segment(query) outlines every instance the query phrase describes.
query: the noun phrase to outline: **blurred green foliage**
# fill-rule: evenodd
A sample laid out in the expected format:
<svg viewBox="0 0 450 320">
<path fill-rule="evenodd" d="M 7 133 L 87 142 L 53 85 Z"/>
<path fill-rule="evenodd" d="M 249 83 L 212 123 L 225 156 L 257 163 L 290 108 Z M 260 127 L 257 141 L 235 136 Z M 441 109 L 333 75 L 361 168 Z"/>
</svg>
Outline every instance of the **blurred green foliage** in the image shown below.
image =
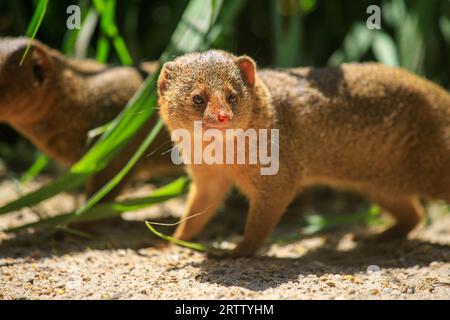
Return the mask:
<svg viewBox="0 0 450 320">
<path fill-rule="evenodd" d="M 399 64 L 413 71 L 424 75 L 448 87 L 450 82 L 450 0 L 386 0 L 382 1 L 366 0 L 353 1 L 348 0 L 264 0 L 262 1 L 242 1 L 243 7 L 235 22 L 227 26 L 225 31 L 212 46 L 250 55 L 262 66 L 322 65 L 339 63 L 345 61 L 389 60 L 386 55 L 394 53 Z M 94 58 L 97 52 L 97 39 L 106 33 L 108 37 L 115 37 L 114 33 L 119 31 L 135 61 L 157 59 L 165 47 L 187 4 L 187 0 L 159 0 L 154 1 L 134 0 L 117 0 L 115 4 L 115 18 L 119 30 L 105 30 L 103 26 L 95 30 L 94 41 L 89 44 L 88 55 Z M 79 2 L 83 15 L 87 15 L 88 0 L 73 1 L 67 0 L 50 1 L 48 11 L 37 38 L 54 47 L 63 49 L 63 45 L 76 31 L 67 31 L 64 24 L 68 16 L 66 12 L 67 6 Z M 16 36 L 23 35 L 33 14 L 37 1 L 25 0 L 1 0 L 0 5 L 0 36 Z M 368 5 L 380 5 L 382 21 L 380 31 L 366 29 L 365 23 L 369 16 L 366 12 Z M 115 52 L 109 60 L 119 64 L 120 60 Z M 96 6 L 112 2 L 103 0 L 95 0 Z"/>
</svg>

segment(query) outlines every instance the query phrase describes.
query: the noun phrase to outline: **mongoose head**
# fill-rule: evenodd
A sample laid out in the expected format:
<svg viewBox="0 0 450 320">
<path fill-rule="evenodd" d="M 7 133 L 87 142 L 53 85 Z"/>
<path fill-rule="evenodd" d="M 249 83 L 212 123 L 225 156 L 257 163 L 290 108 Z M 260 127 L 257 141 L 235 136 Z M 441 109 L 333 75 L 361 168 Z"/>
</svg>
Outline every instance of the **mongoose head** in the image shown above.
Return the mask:
<svg viewBox="0 0 450 320">
<path fill-rule="evenodd" d="M 216 128 L 220 129 L 233 128 L 247 129 L 252 116 L 251 103 L 253 97 L 256 78 L 256 66 L 254 61 L 246 55 L 238 57 L 223 51 L 214 50 L 204 52 L 187 54 L 179 57 L 173 61 L 164 64 L 158 80 L 159 104 L 161 116 L 170 129 L 183 128 L 189 130 L 193 128 L 194 121 L 201 121 L 204 128 Z"/>
<path fill-rule="evenodd" d="M 18 117 L 24 118 L 33 117 L 36 110 L 30 111 L 33 108 L 43 99 L 46 91 L 42 89 L 50 85 L 48 75 L 52 67 L 52 63 L 47 51 L 47 47 L 35 40 L 32 41 L 31 46 L 22 64 L 20 64 L 22 58 L 28 44 L 28 39 L 24 38 L 0 38 L 0 121 L 5 122 L 9 122 Z"/>
</svg>

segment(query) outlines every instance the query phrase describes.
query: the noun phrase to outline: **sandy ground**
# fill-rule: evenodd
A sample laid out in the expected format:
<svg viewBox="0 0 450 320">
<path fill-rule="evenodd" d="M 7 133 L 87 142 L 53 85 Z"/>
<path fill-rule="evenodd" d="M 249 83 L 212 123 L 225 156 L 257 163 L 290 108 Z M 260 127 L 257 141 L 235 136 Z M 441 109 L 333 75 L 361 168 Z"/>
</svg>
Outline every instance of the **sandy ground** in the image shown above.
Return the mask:
<svg viewBox="0 0 450 320">
<path fill-rule="evenodd" d="M 157 221 L 174 222 L 183 210 L 183 199 L 175 199 L 162 205 L 156 206 L 139 213 L 125 215 L 126 221 L 101 222 L 84 228 L 95 235 L 93 239 L 82 238 L 63 232 L 52 233 L 26 231 L 16 236 L 0 232 L 0 299 L 450 299 L 450 215 L 444 212 L 442 205 L 430 205 L 431 224 L 420 227 L 408 241 L 385 243 L 352 240 L 354 232 L 362 232 L 361 228 L 346 226 L 326 233 L 309 236 L 301 235 L 294 222 L 306 210 L 304 204 L 291 208 L 275 232 L 272 240 L 286 233 L 298 235 L 281 244 L 272 241 L 257 258 L 212 260 L 202 253 L 174 246 L 168 246 L 150 233 L 141 220 L 146 219 Z M 239 239 L 245 219 L 245 207 L 240 200 L 228 204 L 209 226 L 200 240 L 204 242 L 217 241 L 226 248 Z M 72 210 L 80 197 L 66 194 L 58 196 L 33 210 L 26 209 L 0 218 L 0 230 L 36 219 L 36 213 L 50 214 Z M 0 204 L 17 196 L 15 186 L 7 179 L 0 182 Z M 144 194 L 150 190 L 148 186 L 135 190 L 133 194 Z M 161 232 L 170 233 L 174 228 L 158 227 Z M 39 183 L 29 186 L 34 188 L 45 179 L 41 178 Z"/>
</svg>

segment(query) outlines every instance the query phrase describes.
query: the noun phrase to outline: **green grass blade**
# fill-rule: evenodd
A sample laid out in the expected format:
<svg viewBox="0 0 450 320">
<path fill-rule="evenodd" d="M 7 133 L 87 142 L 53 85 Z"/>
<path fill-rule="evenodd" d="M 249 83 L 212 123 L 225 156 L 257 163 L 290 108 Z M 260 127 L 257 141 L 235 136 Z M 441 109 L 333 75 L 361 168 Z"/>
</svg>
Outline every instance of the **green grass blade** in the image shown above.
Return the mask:
<svg viewBox="0 0 450 320">
<path fill-rule="evenodd" d="M 335 51 L 328 60 L 328 64 L 334 66 L 338 65 L 344 62 L 359 61 L 369 50 L 374 40 L 374 31 L 368 29 L 364 23 L 355 23 L 345 37 L 343 41 L 342 47 Z"/>
<path fill-rule="evenodd" d="M 390 66 L 398 66 L 399 62 L 396 47 L 394 42 L 389 35 L 381 31 L 376 33 L 372 46 L 374 54 L 378 61 Z"/>
<path fill-rule="evenodd" d="M 368 209 L 358 212 L 346 214 L 339 214 L 331 216 L 327 216 L 316 214 L 305 217 L 305 225 L 303 229 L 303 233 L 308 235 L 332 229 L 340 226 L 353 224 L 366 225 L 376 225 L 381 222 L 380 213 L 379 207 L 375 205 L 371 205 Z"/>
<path fill-rule="evenodd" d="M 165 62 L 173 58 L 174 56 L 189 52 L 204 50 L 209 47 L 209 42 L 207 41 L 209 32 L 217 19 L 222 8 L 223 0 L 208 1 L 191 0 L 188 5 L 174 33 L 171 38 L 168 50 L 165 51 L 161 57 L 162 62 Z"/>
<path fill-rule="evenodd" d="M 442 16 L 439 21 L 439 24 L 441 32 L 443 35 L 447 43 L 450 44 L 450 18 L 443 16 Z"/>
<path fill-rule="evenodd" d="M 113 38 L 113 45 L 118 55 L 122 65 L 133 65 L 133 60 L 128 50 L 124 40 L 121 36 L 118 35 Z"/>
<path fill-rule="evenodd" d="M 170 242 L 179 246 L 188 248 L 197 251 L 203 252 L 224 251 L 223 249 L 217 248 L 216 247 L 204 244 L 185 241 L 173 238 L 173 237 L 164 234 L 158 231 L 153 227 L 151 222 L 147 221 L 145 223 L 149 230 L 154 234 L 160 238 Z"/>
<path fill-rule="evenodd" d="M 65 34 L 62 46 L 65 55 L 74 56 L 78 58 L 86 58 L 87 54 L 87 48 L 92 36 L 93 35 L 97 19 L 97 13 L 94 8 L 89 8 L 88 4 L 88 0 L 81 0 L 77 2 L 81 10 L 81 28 L 79 29 L 67 30 L 66 34 Z M 80 45 L 80 39 L 82 43 Z"/>
<path fill-rule="evenodd" d="M 299 0 L 300 8 L 302 12 L 303 15 L 306 15 L 310 13 L 314 10 L 316 6 L 318 1 L 316 0 Z"/>
<path fill-rule="evenodd" d="M 0 215 L 5 214 L 9 212 L 21 209 L 28 206 L 34 205 L 59 193 L 63 191 L 68 191 L 73 190 L 79 186 L 85 181 L 89 174 L 80 174 L 70 173 L 55 180 L 43 187 L 37 190 L 27 194 L 20 198 L 5 205 L 0 208 Z"/>
<path fill-rule="evenodd" d="M 39 27 L 44 15 L 48 5 L 48 0 L 39 0 L 38 4 L 30 22 L 25 33 L 27 37 L 33 37 L 33 33 L 35 35 L 37 30 Z"/>
<path fill-rule="evenodd" d="M 272 0 L 271 2 L 273 7 L 272 11 L 273 13 L 275 44 L 275 65 L 278 67 L 289 67 L 298 66 L 301 60 L 302 52 L 301 48 L 302 30 L 302 17 L 299 2 L 284 0 Z"/>
<path fill-rule="evenodd" d="M 101 20 L 100 24 L 102 32 L 102 37 L 104 37 L 101 44 L 102 45 L 97 48 L 103 52 L 97 51 L 97 56 L 99 61 L 106 61 L 107 56 L 105 52 L 106 46 L 106 41 L 108 44 L 108 50 L 110 41 L 112 41 L 113 45 L 118 56 L 120 60 L 123 65 L 133 65 L 133 60 L 128 50 L 124 40 L 119 33 L 118 28 L 115 21 L 116 0 L 94 0 L 94 6 L 101 16 Z"/>
<path fill-rule="evenodd" d="M 20 62 L 19 65 L 22 65 L 24 60 L 28 53 L 31 46 L 31 43 L 33 39 L 34 39 L 46 13 L 48 4 L 48 0 L 40 0 L 32 18 L 32 19 L 27 29 L 26 34 L 30 39 Z"/>
<path fill-rule="evenodd" d="M 208 33 L 208 43 L 215 47 L 224 47 L 224 43 L 221 43 L 221 41 L 225 40 L 224 37 L 233 37 L 236 27 L 235 23 L 236 18 L 241 10 L 243 9 L 247 2 L 246 0 L 228 0 L 220 12 L 217 18 L 216 22 Z"/>
<path fill-rule="evenodd" d="M 74 212 L 70 212 L 53 217 L 48 218 L 14 228 L 7 229 L 3 232 L 16 232 L 24 229 L 31 228 L 54 227 L 65 223 L 69 218 L 73 218 L 70 222 L 85 222 L 104 219 L 119 215 L 125 212 L 129 212 L 139 210 L 150 206 L 154 204 L 160 203 L 181 195 L 185 192 L 188 184 L 188 180 L 186 177 L 182 177 L 164 186 L 153 191 L 150 196 L 125 200 L 116 202 L 102 203 L 86 211 L 85 214 L 76 216 Z"/>
<path fill-rule="evenodd" d="M 110 44 L 108 39 L 104 33 L 101 33 L 97 42 L 96 60 L 102 63 L 106 63 L 107 62 L 110 50 Z"/>
<path fill-rule="evenodd" d="M 35 161 L 25 173 L 21 176 L 20 181 L 21 184 L 24 184 L 32 180 L 47 166 L 49 162 L 49 158 L 44 154 L 40 153 L 36 160 Z"/>
<path fill-rule="evenodd" d="M 85 214 L 87 210 L 91 208 L 107 194 L 119 183 L 138 161 L 148 148 L 151 143 L 162 128 L 163 124 L 162 120 L 159 120 L 157 124 L 153 128 L 150 133 L 146 138 L 141 144 L 138 149 L 127 163 L 116 176 L 112 179 L 104 186 L 90 198 L 88 200 L 85 205 L 78 210 L 75 215 L 79 216 L 80 215 Z"/>
</svg>

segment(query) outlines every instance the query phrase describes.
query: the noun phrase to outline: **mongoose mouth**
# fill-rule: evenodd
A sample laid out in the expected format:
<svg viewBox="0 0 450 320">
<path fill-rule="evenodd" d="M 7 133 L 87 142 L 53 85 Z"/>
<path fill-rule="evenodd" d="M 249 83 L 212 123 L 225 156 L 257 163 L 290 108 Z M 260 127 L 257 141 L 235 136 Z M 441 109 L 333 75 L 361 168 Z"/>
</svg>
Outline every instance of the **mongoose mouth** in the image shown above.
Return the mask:
<svg viewBox="0 0 450 320">
<path fill-rule="evenodd" d="M 216 129 L 223 130 L 231 128 L 231 123 L 227 122 L 228 123 L 212 122 L 207 122 L 203 121 L 202 123 L 202 127 L 205 129 Z"/>
</svg>

